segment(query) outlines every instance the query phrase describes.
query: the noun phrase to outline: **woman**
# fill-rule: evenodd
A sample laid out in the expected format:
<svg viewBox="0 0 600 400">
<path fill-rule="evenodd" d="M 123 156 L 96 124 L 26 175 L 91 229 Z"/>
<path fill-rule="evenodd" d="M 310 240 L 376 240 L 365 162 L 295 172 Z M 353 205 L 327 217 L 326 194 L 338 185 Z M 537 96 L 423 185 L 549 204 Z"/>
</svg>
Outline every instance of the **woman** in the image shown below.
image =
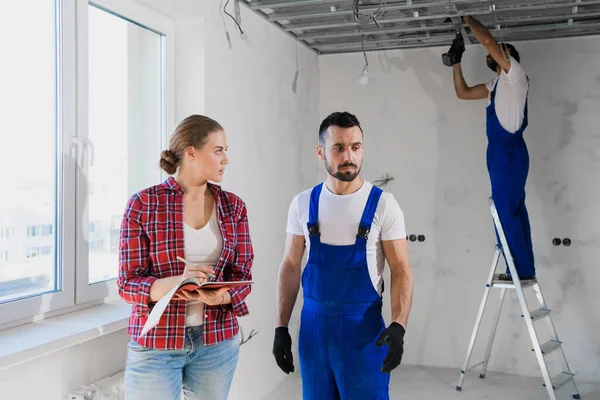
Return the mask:
<svg viewBox="0 0 600 400">
<path fill-rule="evenodd" d="M 126 400 L 179 400 L 183 389 L 185 399 L 226 400 L 229 391 L 239 354 L 237 317 L 249 314 L 244 300 L 250 292 L 249 285 L 234 289 L 187 291 L 169 303 L 158 325 L 141 338 L 140 333 L 154 304 L 185 277 L 195 277 L 203 281 L 213 274 L 216 281 L 230 281 L 251 280 L 251 268 L 254 256 L 250 238 L 245 203 L 239 198 L 208 181 L 221 182 L 228 159 L 226 138 L 223 128 L 215 121 L 205 116 L 191 115 L 178 125 L 170 140 L 169 149 L 162 152 L 160 165 L 169 175 L 178 174 L 160 184 L 138 192 L 128 202 L 121 227 L 120 238 L 120 270 L 118 280 L 119 292 L 122 298 L 133 305 L 128 331 L 131 338 L 128 348 L 125 375 Z M 178 256 L 195 263 L 191 266 L 177 260 Z"/>
</svg>

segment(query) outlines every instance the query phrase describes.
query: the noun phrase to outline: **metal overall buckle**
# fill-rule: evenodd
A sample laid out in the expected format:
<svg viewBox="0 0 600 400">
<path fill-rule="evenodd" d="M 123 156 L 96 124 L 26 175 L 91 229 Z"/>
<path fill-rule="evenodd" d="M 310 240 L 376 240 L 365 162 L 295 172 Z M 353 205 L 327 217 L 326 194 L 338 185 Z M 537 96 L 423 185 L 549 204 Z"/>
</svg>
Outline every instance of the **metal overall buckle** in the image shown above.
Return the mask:
<svg viewBox="0 0 600 400">
<path fill-rule="evenodd" d="M 368 235 L 370 231 L 371 230 L 367 228 L 362 226 L 359 226 L 357 237 L 363 238 L 364 239 L 368 239 Z"/>
<path fill-rule="evenodd" d="M 315 224 L 308 226 L 309 236 L 318 236 L 320 235 L 318 222 L 317 224 L 316 222 Z"/>
</svg>

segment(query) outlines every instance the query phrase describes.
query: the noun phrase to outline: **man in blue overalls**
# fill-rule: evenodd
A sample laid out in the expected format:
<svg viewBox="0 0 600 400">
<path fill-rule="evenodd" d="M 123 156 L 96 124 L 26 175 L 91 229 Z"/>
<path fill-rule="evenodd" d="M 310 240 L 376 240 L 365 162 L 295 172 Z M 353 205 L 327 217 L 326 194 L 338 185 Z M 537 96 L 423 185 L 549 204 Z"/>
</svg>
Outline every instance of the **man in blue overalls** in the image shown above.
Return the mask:
<svg viewBox="0 0 600 400">
<path fill-rule="evenodd" d="M 474 36 L 487 50 L 486 63 L 498 76 L 489 83 L 468 87 L 463 76 L 460 62 L 464 46 L 458 46 L 460 53 L 454 65 L 454 83 L 457 96 L 462 99 L 480 99 L 489 97 L 486 128 L 488 140 L 487 157 L 487 165 L 491 183 L 492 195 L 507 241 L 520 280 L 534 279 L 535 275 L 534 259 L 529 219 L 525 203 L 525 188 L 529 167 L 529 157 L 523 134 L 528 125 L 527 97 L 529 88 L 528 79 L 520 64 L 519 54 L 513 45 L 505 43 L 499 45 L 489 31 L 480 23 L 471 17 L 464 17 L 465 22 L 469 25 Z M 500 280 L 513 280 L 507 266 L 507 273 L 500 276 Z"/>
<path fill-rule="evenodd" d="M 403 353 L 403 339 L 412 301 L 412 274 L 408 259 L 404 216 L 394 196 L 359 177 L 363 155 L 363 132 L 355 115 L 337 112 L 327 117 L 320 126 L 317 154 L 324 163 L 328 174 L 326 181 L 297 195 L 289 208 L 287 228 L 288 237 L 278 280 L 278 326 L 275 331 L 273 351 L 277 364 L 286 373 L 293 372 L 292 340 L 287 328 L 301 283 L 304 300 L 301 316 L 298 348 L 304 400 L 388 400 L 389 372 L 400 364 Z M 392 322 L 386 329 L 382 315 L 383 269 L 386 259 L 391 271 L 390 291 Z M 308 245 L 308 261 L 302 273 L 301 264 L 305 249 Z"/>
</svg>

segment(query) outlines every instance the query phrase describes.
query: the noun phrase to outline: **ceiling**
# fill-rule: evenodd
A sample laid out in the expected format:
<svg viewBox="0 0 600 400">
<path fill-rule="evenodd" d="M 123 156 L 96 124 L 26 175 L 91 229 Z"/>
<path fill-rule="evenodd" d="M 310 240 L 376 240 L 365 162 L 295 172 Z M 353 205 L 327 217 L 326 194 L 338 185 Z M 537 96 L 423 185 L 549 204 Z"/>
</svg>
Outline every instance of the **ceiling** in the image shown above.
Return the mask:
<svg viewBox="0 0 600 400">
<path fill-rule="evenodd" d="M 364 50 L 415 48 L 450 45 L 459 26 L 467 43 L 476 42 L 467 25 L 461 22 L 460 16 L 471 15 L 484 24 L 498 40 L 511 41 L 532 40 L 600 34 L 600 0 L 402 0 L 360 0 L 358 7 L 358 18 L 361 23 L 357 22 L 353 0 L 238 0 L 253 11 L 320 54 L 345 53 L 362 51 L 364 34 Z M 373 22 L 373 14 L 377 23 Z"/>
</svg>

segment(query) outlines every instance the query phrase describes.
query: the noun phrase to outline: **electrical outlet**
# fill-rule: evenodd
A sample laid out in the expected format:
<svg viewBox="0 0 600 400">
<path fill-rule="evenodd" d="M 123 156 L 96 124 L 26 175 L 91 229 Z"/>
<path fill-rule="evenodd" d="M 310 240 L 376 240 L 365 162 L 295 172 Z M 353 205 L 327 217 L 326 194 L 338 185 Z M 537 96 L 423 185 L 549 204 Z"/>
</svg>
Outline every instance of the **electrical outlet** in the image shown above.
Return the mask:
<svg viewBox="0 0 600 400">
<path fill-rule="evenodd" d="M 411 234 L 406 236 L 406 239 L 410 241 L 411 242 L 416 242 L 416 241 L 420 242 L 424 242 L 426 239 L 424 235 L 422 234 L 417 235 L 413 234 Z"/>
</svg>

